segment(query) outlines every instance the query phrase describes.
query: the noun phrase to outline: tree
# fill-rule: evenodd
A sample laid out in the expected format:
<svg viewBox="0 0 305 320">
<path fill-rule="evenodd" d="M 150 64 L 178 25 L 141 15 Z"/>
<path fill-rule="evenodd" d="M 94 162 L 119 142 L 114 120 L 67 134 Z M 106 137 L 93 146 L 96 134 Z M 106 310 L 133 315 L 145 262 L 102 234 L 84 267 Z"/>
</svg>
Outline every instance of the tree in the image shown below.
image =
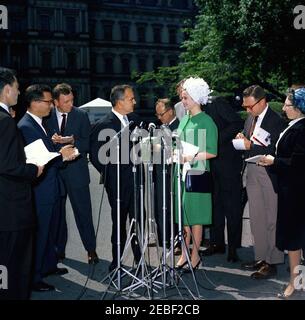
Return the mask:
<svg viewBox="0 0 305 320">
<path fill-rule="evenodd" d="M 294 28 L 295 15 L 293 11 L 298 2 L 297 0 L 204 0 L 195 0 L 199 10 L 194 27 L 186 29 L 188 38 L 182 45 L 184 51 L 181 55 L 179 65 L 173 69 L 166 69 L 167 82 L 172 71 L 174 81 L 189 75 L 195 75 L 202 76 L 211 86 L 219 92 L 232 94 L 248 85 L 255 83 L 259 84 L 277 96 L 282 97 L 281 92 L 293 83 L 304 82 L 305 67 L 305 43 L 304 38 L 305 30 L 298 30 Z M 153 78 L 158 80 L 162 85 L 164 71 L 161 67 Z"/>
</svg>

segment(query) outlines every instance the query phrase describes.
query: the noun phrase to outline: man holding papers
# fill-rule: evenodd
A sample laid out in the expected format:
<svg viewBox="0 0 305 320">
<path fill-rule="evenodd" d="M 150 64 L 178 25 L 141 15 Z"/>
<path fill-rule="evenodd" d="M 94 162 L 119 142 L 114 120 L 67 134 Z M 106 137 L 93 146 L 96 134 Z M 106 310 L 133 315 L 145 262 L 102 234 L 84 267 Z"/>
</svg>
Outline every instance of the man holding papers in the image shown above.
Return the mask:
<svg viewBox="0 0 305 320">
<path fill-rule="evenodd" d="M 0 67 L 0 174 L 0 265 L 5 266 L 8 273 L 8 285 L 7 289 L 0 289 L 0 300 L 16 300 L 29 298 L 29 291 L 33 249 L 33 241 L 35 221 L 34 212 L 32 206 L 31 183 L 42 174 L 43 167 L 38 167 L 33 164 L 26 164 L 26 160 L 24 152 L 24 146 L 21 135 L 17 128 L 14 119 L 10 116 L 9 107 L 17 104 L 18 94 L 19 96 L 18 82 L 12 70 Z"/>
<path fill-rule="evenodd" d="M 277 211 L 277 196 L 275 187 L 275 176 L 267 169 L 249 161 L 247 164 L 247 175 L 246 186 L 248 195 L 249 205 L 250 225 L 254 240 L 254 248 L 255 260 L 251 262 L 242 264 L 243 269 L 256 271 L 250 276 L 255 279 L 263 279 L 271 277 L 276 274 L 276 264 L 284 262 L 284 255 L 275 247 L 275 238 Z M 242 139 L 245 147 L 245 157 L 248 158 L 264 154 L 274 154 L 275 149 L 275 145 L 280 133 L 285 126 L 284 120 L 267 106 L 265 91 L 259 85 L 253 85 L 244 90 L 243 95 L 243 106 L 249 114 L 244 127 L 243 133 L 239 133 L 235 138 Z"/>
<path fill-rule="evenodd" d="M 62 160 L 73 160 L 75 157 L 75 150 L 71 145 L 67 145 L 60 150 L 61 158 L 56 158 L 48 163 L 45 167 L 45 172 L 35 184 L 34 186 L 35 206 L 38 225 L 36 236 L 36 244 L 35 267 L 32 289 L 36 291 L 48 291 L 56 289 L 42 280 L 47 274 L 63 274 L 69 272 L 64 268 L 60 269 L 56 267 L 58 261 L 55 254 L 54 237 L 57 231 L 58 220 L 60 211 L 58 207 L 59 199 L 58 168 L 63 165 Z M 27 108 L 27 112 L 17 125 L 21 131 L 26 145 L 30 144 L 39 139 L 41 139 L 50 152 L 56 152 L 51 138 L 47 134 L 43 125 L 42 118 L 49 114 L 53 103 L 50 86 L 45 85 L 32 85 L 26 89 L 25 98 Z"/>
</svg>

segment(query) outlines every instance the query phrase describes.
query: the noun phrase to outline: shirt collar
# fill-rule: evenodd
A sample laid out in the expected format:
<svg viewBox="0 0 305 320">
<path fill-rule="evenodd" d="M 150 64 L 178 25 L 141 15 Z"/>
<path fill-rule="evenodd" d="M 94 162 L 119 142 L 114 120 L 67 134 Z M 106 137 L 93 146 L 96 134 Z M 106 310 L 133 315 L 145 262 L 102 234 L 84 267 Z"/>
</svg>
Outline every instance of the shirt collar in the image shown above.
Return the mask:
<svg viewBox="0 0 305 320">
<path fill-rule="evenodd" d="M 295 119 L 289 122 L 288 127 L 289 125 L 289 127 L 293 125 L 299 121 L 305 118 L 305 117 L 302 117 Z"/>
<path fill-rule="evenodd" d="M 41 127 L 42 125 L 42 118 L 39 117 L 31 113 L 32 112 L 27 111 L 27 115 L 28 113 Z"/>
<path fill-rule="evenodd" d="M 112 107 L 112 112 L 117 116 L 123 125 L 125 125 L 123 118 L 123 115 L 118 112 L 113 108 Z"/>
<path fill-rule="evenodd" d="M 266 107 L 260 115 L 258 115 L 258 120 L 261 120 L 262 121 L 267 112 L 268 108 L 269 108 L 268 103 Z"/>
<path fill-rule="evenodd" d="M 170 123 L 167 125 L 171 125 L 177 118 L 178 117 L 174 117 Z"/>
<path fill-rule="evenodd" d="M 2 102 L 0 102 L 0 107 L 1 107 L 6 111 L 9 113 L 11 113 L 9 111 L 9 107 L 5 104 Z"/>
</svg>

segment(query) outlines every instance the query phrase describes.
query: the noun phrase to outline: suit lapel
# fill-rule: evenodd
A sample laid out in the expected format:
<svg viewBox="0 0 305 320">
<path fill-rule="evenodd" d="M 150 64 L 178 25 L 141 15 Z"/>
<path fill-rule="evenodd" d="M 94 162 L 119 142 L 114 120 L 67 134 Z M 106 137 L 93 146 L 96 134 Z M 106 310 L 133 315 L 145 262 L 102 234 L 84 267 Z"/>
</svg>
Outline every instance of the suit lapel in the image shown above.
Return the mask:
<svg viewBox="0 0 305 320">
<path fill-rule="evenodd" d="M 73 123 L 75 123 L 75 113 L 74 106 L 71 111 L 71 112 L 68 113 L 67 121 L 65 129 L 65 135 L 70 135 L 70 131 L 71 133 L 73 128 Z"/>
<path fill-rule="evenodd" d="M 41 138 L 46 145 L 49 150 L 52 151 L 54 150 L 54 147 L 49 137 L 48 136 L 40 126 L 30 115 L 26 113 L 25 116 L 27 120 L 27 121 L 31 122 L 32 125 L 34 129 L 38 131 L 40 134 Z"/>
</svg>

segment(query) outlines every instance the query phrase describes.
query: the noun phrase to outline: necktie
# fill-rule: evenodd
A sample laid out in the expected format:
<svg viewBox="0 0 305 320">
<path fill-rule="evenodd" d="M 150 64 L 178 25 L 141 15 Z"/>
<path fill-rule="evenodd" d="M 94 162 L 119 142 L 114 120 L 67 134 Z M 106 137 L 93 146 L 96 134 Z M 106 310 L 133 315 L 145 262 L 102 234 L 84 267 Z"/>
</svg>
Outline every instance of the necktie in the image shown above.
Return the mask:
<svg viewBox="0 0 305 320">
<path fill-rule="evenodd" d="M 255 118 L 254 116 L 252 123 L 249 133 L 249 137 L 250 139 L 254 131 L 258 118 L 258 116 L 256 116 Z"/>
<path fill-rule="evenodd" d="M 126 115 L 124 115 L 123 118 L 124 126 L 127 126 L 129 123 L 129 121 Z"/>
<path fill-rule="evenodd" d="M 64 134 L 66 123 L 66 114 L 62 114 L 63 119 L 62 120 L 60 130 L 60 135 L 63 136 Z"/>
</svg>

